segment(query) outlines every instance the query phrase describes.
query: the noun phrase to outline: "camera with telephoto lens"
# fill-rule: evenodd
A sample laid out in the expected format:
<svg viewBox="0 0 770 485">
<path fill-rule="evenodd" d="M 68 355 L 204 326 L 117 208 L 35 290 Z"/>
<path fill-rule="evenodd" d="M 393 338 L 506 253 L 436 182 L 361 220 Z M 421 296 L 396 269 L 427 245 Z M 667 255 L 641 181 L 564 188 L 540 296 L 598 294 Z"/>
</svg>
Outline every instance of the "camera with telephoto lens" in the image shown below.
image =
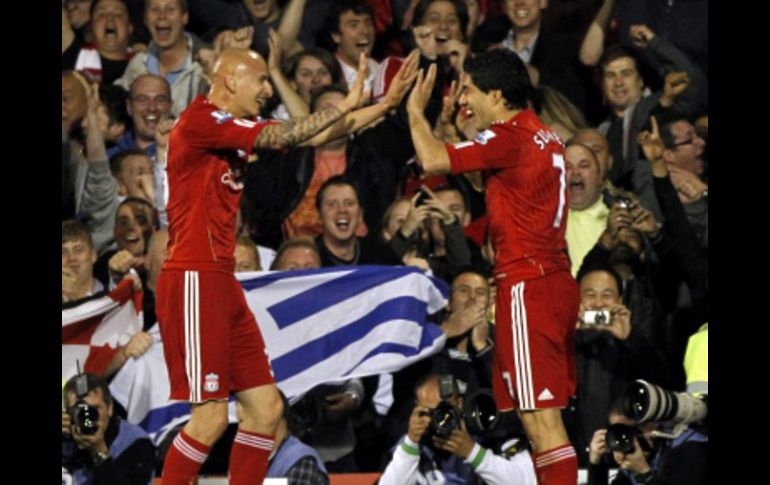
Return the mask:
<svg viewBox="0 0 770 485">
<path fill-rule="evenodd" d="M 637 380 L 627 387 L 622 397 L 622 410 L 624 415 L 639 424 L 652 421 L 668 423 L 675 425 L 671 433 L 658 431 L 653 432 L 653 436 L 672 439 L 679 435 L 684 429 L 691 425 L 695 425 L 700 431 L 707 432 L 708 402 L 708 395 L 695 396 L 682 392 L 675 393 L 643 380 Z"/>
<path fill-rule="evenodd" d="M 92 435 L 96 433 L 99 427 L 99 412 L 98 408 L 85 402 L 84 398 L 88 393 L 87 374 L 80 374 L 76 379 L 76 389 L 77 401 L 68 410 L 73 426 L 77 426 L 80 434 L 85 435 Z"/>
<path fill-rule="evenodd" d="M 609 310 L 586 310 L 583 315 L 583 323 L 587 325 L 611 325 L 611 315 Z"/>
<path fill-rule="evenodd" d="M 708 416 L 707 397 L 696 397 L 683 392 L 675 393 L 643 380 L 637 380 L 626 389 L 623 398 L 623 411 L 625 415 L 639 423 L 654 421 L 680 423 L 689 424 L 702 421 Z"/>
</svg>

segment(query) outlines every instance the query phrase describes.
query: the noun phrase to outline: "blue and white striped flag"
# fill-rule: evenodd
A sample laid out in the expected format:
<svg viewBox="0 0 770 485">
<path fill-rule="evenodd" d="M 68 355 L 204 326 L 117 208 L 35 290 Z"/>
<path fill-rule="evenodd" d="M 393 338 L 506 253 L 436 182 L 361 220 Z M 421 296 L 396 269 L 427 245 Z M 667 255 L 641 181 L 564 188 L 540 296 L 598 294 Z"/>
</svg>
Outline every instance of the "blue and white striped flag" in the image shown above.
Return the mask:
<svg viewBox="0 0 770 485">
<path fill-rule="evenodd" d="M 306 270 L 289 272 L 247 273 L 237 275 L 245 291 L 248 304 L 259 324 L 278 387 L 293 402 L 318 384 L 395 371 L 439 351 L 444 345 L 444 335 L 438 327 L 426 321 L 426 316 L 443 308 L 447 304 L 448 288 L 445 283 L 412 267 L 355 266 Z M 111 388 L 115 397 L 128 409 L 129 421 L 140 424 L 159 441 L 170 422 L 180 422 L 189 411 L 189 407 L 180 403 L 173 404 L 168 401 L 168 378 L 161 349 L 152 349 L 147 354 L 126 364 L 113 381 Z"/>
</svg>

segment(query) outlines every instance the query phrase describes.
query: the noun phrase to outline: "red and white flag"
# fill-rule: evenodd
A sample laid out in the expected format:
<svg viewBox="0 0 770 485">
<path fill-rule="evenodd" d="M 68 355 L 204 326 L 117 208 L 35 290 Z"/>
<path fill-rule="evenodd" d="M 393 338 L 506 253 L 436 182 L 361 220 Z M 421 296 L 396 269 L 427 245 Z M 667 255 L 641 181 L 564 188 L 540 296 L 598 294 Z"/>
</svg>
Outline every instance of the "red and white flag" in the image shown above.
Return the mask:
<svg viewBox="0 0 770 485">
<path fill-rule="evenodd" d="M 81 369 L 86 372 L 102 375 L 120 347 L 126 344 L 133 335 L 142 330 L 143 324 L 142 306 L 143 292 L 133 291 L 133 280 L 129 279 L 122 280 L 115 289 L 101 298 L 87 300 L 74 307 L 62 310 L 62 378 L 66 380 L 77 374 L 76 360 L 80 362 Z"/>
</svg>

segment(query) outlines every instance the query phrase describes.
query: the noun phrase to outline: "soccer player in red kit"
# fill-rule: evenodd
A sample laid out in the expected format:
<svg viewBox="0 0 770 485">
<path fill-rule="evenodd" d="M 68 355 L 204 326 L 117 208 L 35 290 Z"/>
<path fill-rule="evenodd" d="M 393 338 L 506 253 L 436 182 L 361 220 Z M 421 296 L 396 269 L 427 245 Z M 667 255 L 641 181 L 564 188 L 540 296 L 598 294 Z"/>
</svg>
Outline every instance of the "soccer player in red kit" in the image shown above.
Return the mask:
<svg viewBox="0 0 770 485">
<path fill-rule="evenodd" d="M 532 88 L 525 66 L 515 53 L 504 50 L 492 50 L 465 60 L 459 104 L 465 115 L 470 117 L 479 133 L 472 141 L 447 146 L 435 138 L 423 112 L 435 79 L 435 71 L 432 67 L 424 77 L 421 72 L 407 105 L 412 136 L 420 163 L 427 173 L 483 171 L 486 184 L 487 211 L 490 219 L 490 235 L 495 251 L 495 275 L 498 281 L 493 386 L 499 410 L 518 408 L 525 429 L 534 449 L 534 458 L 539 484 L 573 484 L 577 483 L 577 459 L 561 419 L 561 410 L 575 392 L 574 341 L 575 323 L 579 302 L 577 285 L 571 275 L 564 237 L 568 205 L 562 141 L 526 106 Z"/>
<path fill-rule="evenodd" d="M 211 447 L 223 433 L 228 423 L 228 396 L 233 392 L 240 405 L 240 420 L 230 457 L 230 484 L 261 483 L 267 471 L 268 457 L 273 447 L 273 437 L 282 412 L 282 402 L 274 382 L 261 335 L 239 284 L 233 275 L 236 222 L 248 155 L 258 149 L 274 150 L 305 142 L 315 145 L 333 140 L 383 115 L 398 104 L 416 75 L 417 55 L 411 55 L 387 101 L 349 113 L 361 100 L 366 67 L 365 57 L 359 64 L 358 80 L 349 95 L 336 105 L 303 118 L 284 122 L 258 120 L 256 116 L 272 93 L 264 60 L 252 51 L 231 49 L 223 52 L 215 62 L 210 93 L 197 97 L 175 123 L 169 137 L 167 163 L 169 198 L 167 206 L 169 225 L 168 255 L 157 285 L 157 311 L 171 383 L 171 399 L 188 400 L 192 405 L 192 417 L 176 438 L 165 459 L 162 484 L 187 484 L 194 480 Z"/>
</svg>

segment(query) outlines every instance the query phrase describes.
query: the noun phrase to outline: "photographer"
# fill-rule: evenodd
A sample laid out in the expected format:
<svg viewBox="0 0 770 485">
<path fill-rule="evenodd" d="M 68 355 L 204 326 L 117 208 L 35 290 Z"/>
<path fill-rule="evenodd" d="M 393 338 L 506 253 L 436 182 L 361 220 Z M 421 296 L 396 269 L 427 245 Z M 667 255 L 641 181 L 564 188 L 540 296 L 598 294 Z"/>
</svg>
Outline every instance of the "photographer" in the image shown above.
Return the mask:
<svg viewBox="0 0 770 485">
<path fill-rule="evenodd" d="M 149 484 L 152 479 L 155 448 L 146 433 L 139 427 L 113 415 L 113 400 L 106 382 L 100 377 L 90 374 L 79 374 L 69 380 L 62 391 L 66 409 L 62 409 L 62 465 L 75 479 L 75 483 L 120 485 L 127 484 Z"/>
<path fill-rule="evenodd" d="M 490 285 L 485 276 L 467 268 L 452 281 L 450 297 L 441 327 L 447 338 L 444 348 L 430 358 L 419 361 L 395 373 L 392 386 L 393 403 L 388 412 L 385 428 L 386 449 L 390 448 L 400 439 L 407 427 L 412 410 L 414 388 L 420 379 L 431 373 L 440 374 L 451 374 L 455 379 L 461 395 L 467 395 L 479 389 L 492 387 L 491 376 L 493 341 L 494 330 L 487 320 L 487 312 L 490 301 Z"/>
<path fill-rule="evenodd" d="M 383 219 L 383 238 L 396 255 L 406 264 L 432 270 L 434 275 L 448 282 L 454 279 L 463 269 L 471 265 L 471 252 L 463 232 L 464 218 L 470 217 L 464 214 L 464 205 L 460 215 L 447 206 L 448 194 L 453 192 L 458 194 L 463 201 L 462 195 L 454 189 L 444 188 L 435 192 L 423 185 L 411 199 L 402 199 L 395 202 L 390 206 Z"/>
<path fill-rule="evenodd" d="M 409 421 L 408 432 L 394 450 L 392 458 L 379 481 L 380 485 L 428 483 L 451 483 L 530 484 L 536 484 L 535 470 L 529 451 L 525 449 L 517 449 L 517 440 L 510 439 L 500 447 L 503 452 L 496 454 L 481 446 L 471 437 L 461 416 L 460 406 L 462 402 L 453 379 L 451 379 L 453 392 L 442 393 L 442 376 L 433 373 L 420 381 L 415 390 L 417 401 Z M 442 400 L 442 394 L 449 394 Z"/>
<path fill-rule="evenodd" d="M 654 421 L 638 424 L 620 413 L 620 404 L 616 404 L 609 415 L 610 429 L 597 429 L 590 444 L 588 485 L 607 485 L 608 479 L 608 455 L 612 455 L 612 459 L 621 468 L 611 485 L 642 484 L 656 485 L 663 484 L 680 484 L 697 485 L 706 483 L 708 450 L 708 437 L 689 426 L 674 439 L 652 437 L 654 431 L 667 429 L 668 424 Z"/>
<path fill-rule="evenodd" d="M 580 310 L 575 341 L 575 351 L 577 378 L 577 429 L 570 430 L 577 436 L 572 436 L 581 466 L 586 464 L 587 457 L 585 451 L 592 438 L 593 431 L 604 424 L 614 397 L 619 395 L 634 378 L 641 378 L 660 383 L 668 374 L 668 367 L 664 357 L 637 323 L 635 316 L 623 303 L 623 285 L 620 277 L 609 264 L 597 263 L 591 266 L 583 265 L 577 277 L 580 291 Z"/>
</svg>

